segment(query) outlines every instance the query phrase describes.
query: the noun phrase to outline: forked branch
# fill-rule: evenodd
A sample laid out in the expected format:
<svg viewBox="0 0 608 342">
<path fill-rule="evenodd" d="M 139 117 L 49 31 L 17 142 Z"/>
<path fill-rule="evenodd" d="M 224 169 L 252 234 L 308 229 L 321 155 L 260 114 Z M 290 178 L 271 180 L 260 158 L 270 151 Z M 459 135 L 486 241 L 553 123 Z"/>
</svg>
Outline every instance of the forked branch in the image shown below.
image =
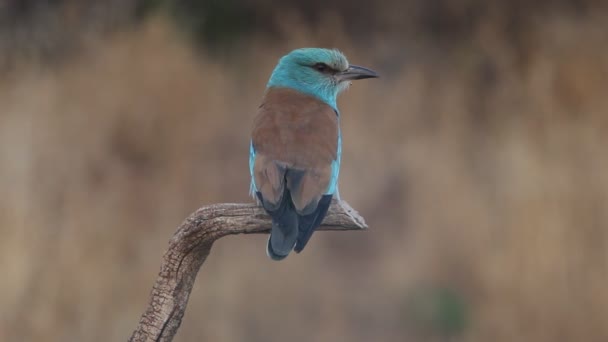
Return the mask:
<svg viewBox="0 0 608 342">
<path fill-rule="evenodd" d="M 214 204 L 199 209 L 185 220 L 179 227 L 169 243 L 169 248 L 164 254 L 159 275 L 153 287 L 148 305 L 129 341 L 137 342 L 144 341 L 171 341 L 180 326 L 197 273 L 208 255 L 215 240 L 227 235 L 241 234 L 268 233 L 271 225 L 270 219 L 259 206 L 252 204 Z M 322 225 L 316 230 L 359 230 L 367 228 L 363 218 L 345 202 L 334 200 Z"/>
</svg>

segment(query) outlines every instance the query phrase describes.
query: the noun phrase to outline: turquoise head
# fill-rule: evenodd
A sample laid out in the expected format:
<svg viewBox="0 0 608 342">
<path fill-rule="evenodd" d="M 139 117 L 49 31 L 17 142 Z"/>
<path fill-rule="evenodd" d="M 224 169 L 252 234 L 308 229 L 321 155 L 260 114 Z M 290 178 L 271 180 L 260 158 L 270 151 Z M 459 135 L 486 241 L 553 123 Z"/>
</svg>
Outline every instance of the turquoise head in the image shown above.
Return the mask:
<svg viewBox="0 0 608 342">
<path fill-rule="evenodd" d="M 379 77 L 374 71 L 360 66 L 350 65 L 346 57 L 339 51 L 334 49 L 312 48 L 301 48 L 291 52 L 280 59 L 269 80 L 267 87 L 281 87 L 294 89 L 322 100 L 337 110 L 337 95 L 350 86 L 350 81 L 367 78 Z"/>
</svg>

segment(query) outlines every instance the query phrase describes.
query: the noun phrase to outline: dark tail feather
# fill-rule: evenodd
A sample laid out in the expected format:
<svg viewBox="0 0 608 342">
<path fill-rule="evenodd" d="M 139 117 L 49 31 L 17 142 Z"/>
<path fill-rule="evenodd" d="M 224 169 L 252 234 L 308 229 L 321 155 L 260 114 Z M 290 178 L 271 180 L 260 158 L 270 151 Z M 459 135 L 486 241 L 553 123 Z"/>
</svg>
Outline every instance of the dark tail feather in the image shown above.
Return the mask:
<svg viewBox="0 0 608 342">
<path fill-rule="evenodd" d="M 274 211 L 269 211 L 267 210 L 272 219 L 272 227 L 270 236 L 267 245 L 267 255 L 274 260 L 281 260 L 288 256 L 295 244 L 298 234 L 298 216 L 293 206 L 288 192 L 286 190 L 281 202 Z M 261 193 L 257 195 L 261 198 Z"/>
<path fill-rule="evenodd" d="M 334 195 L 323 195 L 319 201 L 316 209 L 313 213 L 303 216 L 299 216 L 298 224 L 298 235 L 296 244 L 294 249 L 298 254 L 302 251 L 310 239 L 312 235 L 316 228 L 320 226 L 327 213 L 329 207 L 331 203 L 332 197 Z"/>
<path fill-rule="evenodd" d="M 293 249 L 297 239 L 298 233 L 298 218 L 297 214 L 293 208 L 286 208 L 283 214 L 280 218 L 275 218 L 273 214 L 272 228 L 267 247 L 267 254 L 274 260 L 281 260 L 288 256 L 288 255 Z"/>
</svg>

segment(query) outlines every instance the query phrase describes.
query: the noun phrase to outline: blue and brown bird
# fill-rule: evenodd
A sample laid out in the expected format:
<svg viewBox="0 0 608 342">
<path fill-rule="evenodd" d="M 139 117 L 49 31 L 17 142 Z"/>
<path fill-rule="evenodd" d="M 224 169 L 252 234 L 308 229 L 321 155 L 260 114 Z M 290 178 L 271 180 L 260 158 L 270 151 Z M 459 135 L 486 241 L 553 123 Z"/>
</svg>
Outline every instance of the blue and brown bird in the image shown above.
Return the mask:
<svg viewBox="0 0 608 342">
<path fill-rule="evenodd" d="M 374 71 L 360 66 L 350 65 L 345 56 L 337 50 L 317 48 L 302 48 L 291 52 L 280 59 L 268 82 L 266 91 L 253 124 L 250 152 L 251 194 L 256 197 L 272 218 L 272 229 L 267 245 L 267 255 L 274 260 L 282 260 L 293 250 L 299 253 L 303 250 L 315 230 L 323 221 L 334 195 L 338 196 L 338 181 L 341 153 L 340 113 L 337 107 L 337 96 L 349 86 L 352 80 L 379 77 Z"/>
</svg>

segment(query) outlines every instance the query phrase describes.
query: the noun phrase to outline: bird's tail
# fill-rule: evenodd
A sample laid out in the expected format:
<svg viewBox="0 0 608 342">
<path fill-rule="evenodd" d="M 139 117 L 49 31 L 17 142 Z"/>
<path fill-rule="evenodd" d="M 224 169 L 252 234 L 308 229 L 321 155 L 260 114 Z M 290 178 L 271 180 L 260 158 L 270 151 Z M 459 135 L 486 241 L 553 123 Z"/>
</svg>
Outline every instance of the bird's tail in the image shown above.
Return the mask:
<svg viewBox="0 0 608 342">
<path fill-rule="evenodd" d="M 294 249 L 297 253 L 301 252 L 307 244 L 316 228 L 320 226 L 327 213 L 329 207 L 333 196 L 331 195 L 323 195 L 317 205 L 317 207 L 311 214 L 300 216 L 298 223 L 298 233 L 297 242 Z"/>
<path fill-rule="evenodd" d="M 289 195 L 283 198 L 283 202 L 279 210 L 271 213 L 272 221 L 272 226 L 267 245 L 267 255 L 274 260 L 281 260 L 288 256 L 295 246 L 298 235 L 298 216 L 292 203 Z"/>
</svg>

